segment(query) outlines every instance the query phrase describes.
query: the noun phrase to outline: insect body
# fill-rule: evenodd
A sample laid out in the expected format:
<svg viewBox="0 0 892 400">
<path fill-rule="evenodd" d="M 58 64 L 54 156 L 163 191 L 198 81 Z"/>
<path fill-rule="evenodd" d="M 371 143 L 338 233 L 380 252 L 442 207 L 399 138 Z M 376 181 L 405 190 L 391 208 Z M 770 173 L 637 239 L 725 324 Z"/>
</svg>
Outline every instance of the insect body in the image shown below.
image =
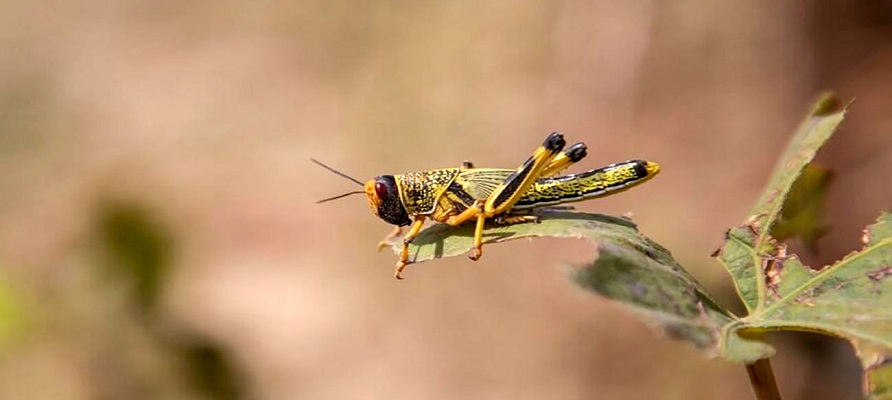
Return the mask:
<svg viewBox="0 0 892 400">
<path fill-rule="evenodd" d="M 396 175 L 382 175 L 365 182 L 363 192 L 350 192 L 366 194 L 369 206 L 373 213 L 397 228 L 379 244 L 379 249 L 388 246 L 387 241 L 402 232 L 402 227 L 412 225 L 403 239 L 403 247 L 393 275 L 399 279 L 408 262 L 408 246 L 418 234 L 427 218 L 450 225 L 459 225 L 471 220 L 475 220 L 474 246 L 468 257 L 476 261 L 482 254 L 482 231 L 487 220 L 505 224 L 536 221 L 537 217 L 524 213 L 535 208 L 586 200 L 617 193 L 650 179 L 660 171 L 656 163 L 640 160 L 631 160 L 576 174 L 556 176 L 560 172 L 586 156 L 586 145 L 577 143 L 564 150 L 565 142 L 562 134 L 555 132 L 550 135 L 518 169 L 475 168 L 468 161 L 458 168 L 450 168 Z"/>
</svg>

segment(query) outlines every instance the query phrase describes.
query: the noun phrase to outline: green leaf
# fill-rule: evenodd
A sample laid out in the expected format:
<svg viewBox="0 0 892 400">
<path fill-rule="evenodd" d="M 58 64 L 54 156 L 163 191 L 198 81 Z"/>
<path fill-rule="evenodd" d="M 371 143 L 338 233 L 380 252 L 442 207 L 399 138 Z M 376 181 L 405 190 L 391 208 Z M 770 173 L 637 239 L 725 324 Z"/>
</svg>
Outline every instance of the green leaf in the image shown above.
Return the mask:
<svg viewBox="0 0 892 400">
<path fill-rule="evenodd" d="M 775 246 L 771 243 L 774 239 L 769 234 L 773 225 L 780 217 L 786 199 L 799 175 L 843 120 L 845 110 L 835 98 L 827 93 L 817 102 L 809 116 L 802 122 L 777 166 L 769 183 L 754 207 L 749 218 L 744 225 L 729 232 L 727 242 L 720 253 L 719 259 L 731 273 L 738 292 L 748 310 L 752 312 L 764 303 L 768 289 L 764 279 L 760 279 L 763 260 L 772 257 Z"/>
<path fill-rule="evenodd" d="M 828 232 L 829 228 L 822 222 L 823 212 L 827 189 L 833 176 L 830 171 L 811 162 L 794 183 L 784 203 L 780 217 L 771 229 L 771 236 L 780 241 L 798 236 L 811 252 L 816 252 L 816 241 Z"/>
<path fill-rule="evenodd" d="M 870 226 L 865 234 L 866 242 L 863 249 L 848 256 L 832 265 L 816 271 L 804 266 L 795 255 L 786 255 L 783 244 L 776 244 L 777 254 L 764 265 L 767 286 L 769 293 L 762 308 L 752 313 L 745 319 L 751 327 L 770 328 L 795 326 L 807 330 L 822 331 L 869 342 L 892 349 L 892 234 L 892 214 L 883 213 L 875 225 Z"/>
<path fill-rule="evenodd" d="M 778 254 L 765 265 L 769 294 L 763 307 L 745 318 L 746 324 L 740 328 L 751 331 L 788 330 L 814 331 L 848 339 L 856 349 L 864 367 L 869 390 L 875 395 L 892 396 L 892 311 L 892 214 L 883 213 L 875 224 L 868 228 L 864 236 L 865 247 L 830 266 L 816 271 L 802 265 L 794 255 L 785 256 L 783 245 L 777 244 Z"/>
<path fill-rule="evenodd" d="M 604 215 L 552 209 L 536 210 L 534 214 L 540 217 L 540 223 L 525 223 L 497 226 L 488 225 L 483 234 L 485 251 L 486 244 L 497 243 L 524 238 L 543 237 L 595 238 L 620 241 L 631 240 L 638 236 L 636 225 L 627 219 Z M 437 224 L 423 230 L 410 245 L 410 263 L 418 263 L 438 258 L 465 255 L 473 245 L 474 224 L 465 224 L 454 228 L 444 224 Z M 397 255 L 401 251 L 402 241 L 398 240 L 393 243 L 393 250 Z"/>
<path fill-rule="evenodd" d="M 677 263 L 666 249 L 640 234 L 635 225 L 628 220 L 604 215 L 544 209 L 535 211 L 541 222 L 489 227 L 484 231 L 484 251 L 489 244 L 524 238 L 549 237 L 587 239 L 597 244 L 598 260 L 573 270 L 572 278 L 579 286 L 616 302 L 640 316 L 644 321 L 674 338 L 687 341 L 708 354 L 715 355 L 726 353 L 720 349 L 727 344 L 725 338 L 733 342 L 738 360 L 754 360 L 769 356 L 773 350 L 765 344 L 735 334 L 725 335 L 721 333 L 736 320 L 730 313 L 711 299 L 701 285 Z M 473 223 L 456 227 L 435 225 L 422 231 L 410 246 L 410 260 L 417 263 L 438 258 L 465 255 L 473 245 Z M 393 248 L 398 253 L 401 248 L 401 242 Z"/>
<path fill-rule="evenodd" d="M 758 337 L 769 331 L 788 330 L 817 332 L 847 339 L 855 348 L 865 371 L 865 394 L 872 398 L 892 398 L 892 215 L 883 212 L 876 223 L 867 228 L 863 239 L 864 248 L 829 266 L 817 269 L 804 265 L 796 255 L 788 254 L 786 246 L 778 240 L 798 235 L 809 245 L 822 231 L 819 217 L 829 173 L 808 165 L 818 149 L 830 136 L 842 120 L 845 110 L 832 98 L 826 97 L 820 100 L 814 111 L 800 127 L 778 165 L 768 187 L 758 201 L 746 223 L 728 232 L 726 243 L 717 254 L 719 260 L 728 270 L 750 314 L 729 329 L 728 334 Z"/>
<path fill-rule="evenodd" d="M 760 234 L 767 234 L 775 221 L 779 216 L 785 200 L 793 185 L 805 167 L 814 157 L 819 148 L 830 138 L 844 118 L 846 110 L 833 95 L 828 93 L 821 96 L 813 107 L 811 112 L 799 126 L 791 141 L 776 167 L 768 185 L 750 213 L 752 217 L 752 223 Z"/>
</svg>

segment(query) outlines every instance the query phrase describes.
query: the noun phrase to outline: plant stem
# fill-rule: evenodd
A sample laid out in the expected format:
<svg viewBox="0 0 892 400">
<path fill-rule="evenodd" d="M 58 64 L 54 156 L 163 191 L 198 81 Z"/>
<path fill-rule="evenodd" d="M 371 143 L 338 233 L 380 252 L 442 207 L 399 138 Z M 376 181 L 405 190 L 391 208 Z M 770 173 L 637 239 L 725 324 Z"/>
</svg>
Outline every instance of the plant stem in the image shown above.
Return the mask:
<svg viewBox="0 0 892 400">
<path fill-rule="evenodd" d="M 778 390 L 774 374 L 769 359 L 761 359 L 752 364 L 747 364 L 746 369 L 749 376 L 752 387 L 758 400 L 782 400 Z"/>
</svg>

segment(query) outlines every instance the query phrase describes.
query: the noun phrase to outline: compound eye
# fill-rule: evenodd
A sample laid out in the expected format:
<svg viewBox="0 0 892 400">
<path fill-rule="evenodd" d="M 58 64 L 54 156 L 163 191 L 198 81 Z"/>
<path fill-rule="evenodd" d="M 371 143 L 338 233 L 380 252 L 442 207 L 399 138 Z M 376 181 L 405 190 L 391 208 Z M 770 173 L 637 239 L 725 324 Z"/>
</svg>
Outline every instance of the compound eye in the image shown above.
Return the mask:
<svg viewBox="0 0 892 400">
<path fill-rule="evenodd" d="M 381 201 L 385 201 L 388 195 L 388 189 L 386 185 L 382 182 L 376 182 L 375 185 L 375 190 L 376 194 Z"/>
</svg>

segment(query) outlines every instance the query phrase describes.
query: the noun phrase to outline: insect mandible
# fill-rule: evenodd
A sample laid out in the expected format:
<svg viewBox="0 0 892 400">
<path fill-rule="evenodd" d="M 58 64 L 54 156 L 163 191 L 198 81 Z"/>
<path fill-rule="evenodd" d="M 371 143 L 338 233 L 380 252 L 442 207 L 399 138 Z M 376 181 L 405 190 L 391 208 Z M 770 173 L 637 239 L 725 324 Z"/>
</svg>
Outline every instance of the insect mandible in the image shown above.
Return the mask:
<svg viewBox="0 0 892 400">
<path fill-rule="evenodd" d="M 393 274 L 399 280 L 409 261 L 409 245 L 418 235 L 426 219 L 456 226 L 472 220 L 476 222 L 473 245 L 468 257 L 475 261 L 482 256 L 482 234 L 487 220 L 503 225 L 538 221 L 538 216 L 528 214 L 533 209 L 603 197 L 623 191 L 646 181 L 659 173 L 660 168 L 656 163 L 642 160 L 630 160 L 579 173 L 560 176 L 558 174 L 587 155 L 587 146 L 581 142 L 564 149 L 566 143 L 561 133 L 553 131 L 525 162 L 515 169 L 477 168 L 467 160 L 459 167 L 441 169 L 395 175 L 380 175 L 363 183 L 316 160 L 311 160 L 332 172 L 363 186 L 363 191 L 355 191 L 318 201 L 322 203 L 353 194 L 366 193 L 369 207 L 375 215 L 396 227 L 385 239 L 378 243 L 378 250 L 389 246 L 389 241 L 401 234 L 404 226 L 411 226 L 402 241 L 402 249 Z"/>
</svg>

